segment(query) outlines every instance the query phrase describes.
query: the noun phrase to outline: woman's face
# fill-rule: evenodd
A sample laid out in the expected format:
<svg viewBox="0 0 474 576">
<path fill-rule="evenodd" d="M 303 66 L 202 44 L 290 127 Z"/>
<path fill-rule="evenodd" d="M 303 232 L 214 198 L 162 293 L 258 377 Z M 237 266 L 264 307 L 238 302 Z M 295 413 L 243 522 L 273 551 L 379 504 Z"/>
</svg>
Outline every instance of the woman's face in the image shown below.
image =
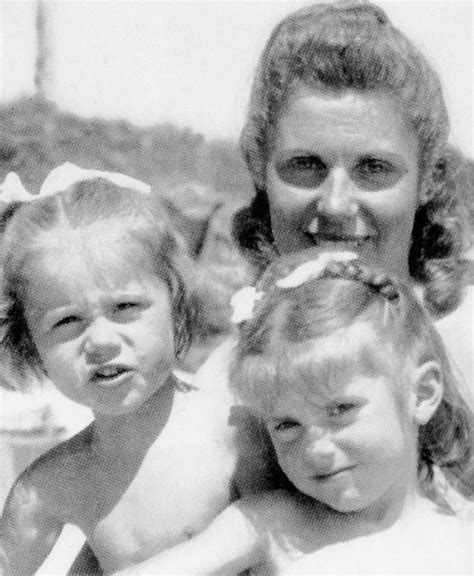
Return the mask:
<svg viewBox="0 0 474 576">
<path fill-rule="evenodd" d="M 283 254 L 311 248 L 322 250 L 349 250 L 372 259 L 388 268 L 391 272 L 408 277 L 408 260 L 414 217 L 418 202 L 418 139 L 405 120 L 402 109 L 396 101 L 380 91 L 362 93 L 350 90 L 340 93 L 313 90 L 301 85 L 291 95 L 276 127 L 267 168 L 267 188 L 273 233 L 278 251 Z"/>
</svg>

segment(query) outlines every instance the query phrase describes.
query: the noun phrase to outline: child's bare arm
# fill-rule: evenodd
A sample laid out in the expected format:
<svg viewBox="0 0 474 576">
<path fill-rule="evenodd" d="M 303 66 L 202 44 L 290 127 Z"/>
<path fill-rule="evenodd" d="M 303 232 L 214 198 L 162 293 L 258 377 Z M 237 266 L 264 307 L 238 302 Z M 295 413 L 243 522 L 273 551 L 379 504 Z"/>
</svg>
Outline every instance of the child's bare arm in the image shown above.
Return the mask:
<svg viewBox="0 0 474 576">
<path fill-rule="evenodd" d="M 132 573 L 137 576 L 141 574 L 158 574 L 223 575 L 228 576 L 239 573 L 257 564 L 262 560 L 263 550 L 260 536 L 254 526 L 238 505 L 231 505 L 214 520 L 209 527 L 197 536 L 157 555 L 137 565 L 128 567 L 114 576 L 125 576 Z"/>
<path fill-rule="evenodd" d="M 64 524 L 58 518 L 53 516 L 44 501 L 44 496 L 35 483 L 28 470 L 20 476 L 9 493 L 0 522 L 0 572 L 2 576 L 27 576 L 35 573 L 48 555 L 60 534 Z"/>
</svg>

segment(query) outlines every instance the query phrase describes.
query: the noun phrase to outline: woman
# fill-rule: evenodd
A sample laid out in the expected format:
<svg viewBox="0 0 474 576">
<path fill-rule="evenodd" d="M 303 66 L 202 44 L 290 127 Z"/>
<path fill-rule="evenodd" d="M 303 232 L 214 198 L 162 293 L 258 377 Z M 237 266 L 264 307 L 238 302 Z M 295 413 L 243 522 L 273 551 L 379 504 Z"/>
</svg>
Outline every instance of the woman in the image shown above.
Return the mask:
<svg viewBox="0 0 474 576">
<path fill-rule="evenodd" d="M 241 147 L 255 186 L 255 195 L 249 207 L 237 213 L 233 233 L 244 252 L 260 271 L 277 255 L 308 250 L 351 250 L 369 257 L 403 277 L 411 279 L 435 319 L 455 364 L 470 387 L 473 378 L 472 287 L 465 287 L 463 253 L 467 245 L 466 189 L 458 175 L 462 158 L 448 146 L 449 120 L 438 76 L 415 46 L 393 26 L 382 9 L 365 1 L 346 1 L 313 5 L 289 15 L 274 30 L 264 50 L 255 76 L 247 119 L 241 137 Z M 226 375 L 230 342 L 214 352 L 197 375 L 197 385 L 221 384 Z"/>
</svg>

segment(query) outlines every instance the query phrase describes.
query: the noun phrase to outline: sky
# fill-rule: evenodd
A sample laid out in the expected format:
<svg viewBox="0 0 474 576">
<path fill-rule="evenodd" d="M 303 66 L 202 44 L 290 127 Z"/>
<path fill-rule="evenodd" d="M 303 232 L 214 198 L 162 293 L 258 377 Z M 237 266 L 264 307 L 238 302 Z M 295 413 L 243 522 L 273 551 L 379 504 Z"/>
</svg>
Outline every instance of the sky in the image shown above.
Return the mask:
<svg viewBox="0 0 474 576">
<path fill-rule="evenodd" d="M 62 0 L 48 2 L 52 26 L 52 46 L 54 70 L 53 98 L 60 107 L 82 115 L 127 119 L 141 126 L 168 121 L 212 137 L 237 139 L 244 117 L 253 74 L 259 55 L 272 28 L 284 15 L 311 1 L 202 1 L 86 0 Z M 386 9 L 393 22 L 407 34 L 427 56 L 441 76 L 452 123 L 452 141 L 470 156 L 474 156 L 473 117 L 473 0 L 378 0 L 378 4 Z M 34 32 L 35 0 L 0 0 L 0 101 L 7 101 L 17 96 L 32 93 L 36 45 Z"/>
</svg>

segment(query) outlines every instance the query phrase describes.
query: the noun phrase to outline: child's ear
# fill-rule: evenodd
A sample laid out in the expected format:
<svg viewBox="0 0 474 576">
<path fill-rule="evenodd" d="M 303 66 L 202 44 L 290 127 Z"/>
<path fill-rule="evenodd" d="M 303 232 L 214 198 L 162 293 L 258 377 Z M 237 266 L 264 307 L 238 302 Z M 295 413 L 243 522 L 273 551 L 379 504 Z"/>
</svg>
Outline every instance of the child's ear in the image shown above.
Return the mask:
<svg viewBox="0 0 474 576">
<path fill-rule="evenodd" d="M 432 361 L 424 363 L 416 368 L 413 375 L 412 389 L 414 396 L 414 401 L 413 414 L 415 422 L 419 425 L 424 425 L 432 418 L 442 399 L 443 393 L 443 382 L 440 367 L 437 362 Z"/>
</svg>

